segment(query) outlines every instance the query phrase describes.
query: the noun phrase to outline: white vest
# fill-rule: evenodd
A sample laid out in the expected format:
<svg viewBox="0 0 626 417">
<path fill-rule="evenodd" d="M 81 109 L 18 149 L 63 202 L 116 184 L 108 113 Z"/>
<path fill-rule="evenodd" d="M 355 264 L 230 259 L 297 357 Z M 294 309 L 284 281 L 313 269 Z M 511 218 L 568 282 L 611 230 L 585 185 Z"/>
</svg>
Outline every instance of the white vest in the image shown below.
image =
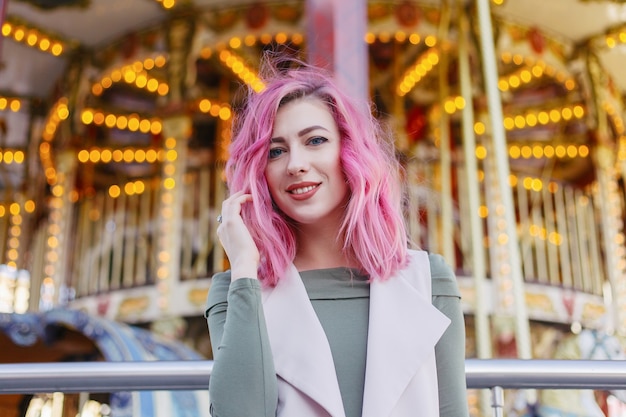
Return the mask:
<svg viewBox="0 0 626 417">
<path fill-rule="evenodd" d="M 410 251 L 410 265 L 386 281 L 371 283 L 367 355 L 362 417 L 439 417 L 438 389 L 434 347 L 451 321 L 432 305 L 430 265 L 427 253 L 422 251 Z M 299 274 L 292 264 L 287 273 L 275 287 L 263 289 L 263 303 L 268 332 L 278 379 L 278 417 L 345 417 L 344 410 L 329 343 L 309 299 Z"/>
</svg>

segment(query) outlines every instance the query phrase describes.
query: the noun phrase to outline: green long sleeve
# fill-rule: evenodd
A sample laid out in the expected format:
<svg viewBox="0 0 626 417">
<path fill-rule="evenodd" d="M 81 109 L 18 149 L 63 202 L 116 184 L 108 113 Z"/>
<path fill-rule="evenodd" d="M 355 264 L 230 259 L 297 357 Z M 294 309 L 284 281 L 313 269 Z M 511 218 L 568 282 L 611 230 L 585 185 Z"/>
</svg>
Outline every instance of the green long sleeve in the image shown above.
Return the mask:
<svg viewBox="0 0 626 417">
<path fill-rule="evenodd" d="M 456 280 L 455 274 L 440 255 L 429 255 L 431 267 L 433 305 L 450 319 L 451 323 L 442 336 L 435 347 L 438 382 L 440 417 L 465 417 L 469 416 L 467 397 L 465 369 L 465 327 L 460 294 Z"/>
<path fill-rule="evenodd" d="M 277 399 L 277 384 L 273 361 L 262 308 L 260 292 L 260 283 L 254 279 L 240 279 L 231 284 L 230 273 L 221 273 L 213 277 L 205 315 L 207 319 L 215 361 L 209 386 L 211 402 L 211 416 L 216 417 L 272 417 L 276 415 Z"/>
</svg>

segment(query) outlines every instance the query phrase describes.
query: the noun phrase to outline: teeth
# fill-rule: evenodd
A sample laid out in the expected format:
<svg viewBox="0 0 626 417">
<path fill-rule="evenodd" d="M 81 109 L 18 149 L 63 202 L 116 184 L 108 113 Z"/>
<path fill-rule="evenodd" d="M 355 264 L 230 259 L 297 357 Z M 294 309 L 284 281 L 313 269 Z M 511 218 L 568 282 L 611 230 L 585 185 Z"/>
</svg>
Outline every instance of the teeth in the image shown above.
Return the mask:
<svg viewBox="0 0 626 417">
<path fill-rule="evenodd" d="M 317 187 L 315 186 L 308 186 L 306 187 L 300 188 L 292 190 L 291 191 L 292 194 L 302 194 L 310 191 Z"/>
</svg>

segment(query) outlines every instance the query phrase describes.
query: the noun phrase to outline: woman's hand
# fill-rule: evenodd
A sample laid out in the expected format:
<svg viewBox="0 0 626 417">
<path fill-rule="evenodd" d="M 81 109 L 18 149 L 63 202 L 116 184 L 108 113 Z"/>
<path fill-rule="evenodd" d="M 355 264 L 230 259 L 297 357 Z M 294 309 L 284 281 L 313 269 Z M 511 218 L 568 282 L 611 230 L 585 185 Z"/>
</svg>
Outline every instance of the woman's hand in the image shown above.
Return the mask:
<svg viewBox="0 0 626 417">
<path fill-rule="evenodd" d="M 243 204 L 252 203 L 252 196 L 241 191 L 230 196 L 222 203 L 221 222 L 217 229 L 217 234 L 229 260 L 231 267 L 231 280 L 235 280 L 241 278 L 257 278 L 257 271 L 260 257 L 258 249 L 250 233 L 241 216 L 241 209 Z"/>
</svg>

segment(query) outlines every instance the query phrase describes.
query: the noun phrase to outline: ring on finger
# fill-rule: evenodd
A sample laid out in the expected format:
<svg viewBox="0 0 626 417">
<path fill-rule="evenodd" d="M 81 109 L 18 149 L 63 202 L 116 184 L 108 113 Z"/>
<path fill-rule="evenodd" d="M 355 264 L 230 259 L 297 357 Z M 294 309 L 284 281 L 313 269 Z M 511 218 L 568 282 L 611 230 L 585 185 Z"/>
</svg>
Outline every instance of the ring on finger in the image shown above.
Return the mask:
<svg viewBox="0 0 626 417">
<path fill-rule="evenodd" d="M 223 215 L 219 214 L 216 219 L 216 220 L 218 223 L 222 223 L 222 216 Z"/>
</svg>

